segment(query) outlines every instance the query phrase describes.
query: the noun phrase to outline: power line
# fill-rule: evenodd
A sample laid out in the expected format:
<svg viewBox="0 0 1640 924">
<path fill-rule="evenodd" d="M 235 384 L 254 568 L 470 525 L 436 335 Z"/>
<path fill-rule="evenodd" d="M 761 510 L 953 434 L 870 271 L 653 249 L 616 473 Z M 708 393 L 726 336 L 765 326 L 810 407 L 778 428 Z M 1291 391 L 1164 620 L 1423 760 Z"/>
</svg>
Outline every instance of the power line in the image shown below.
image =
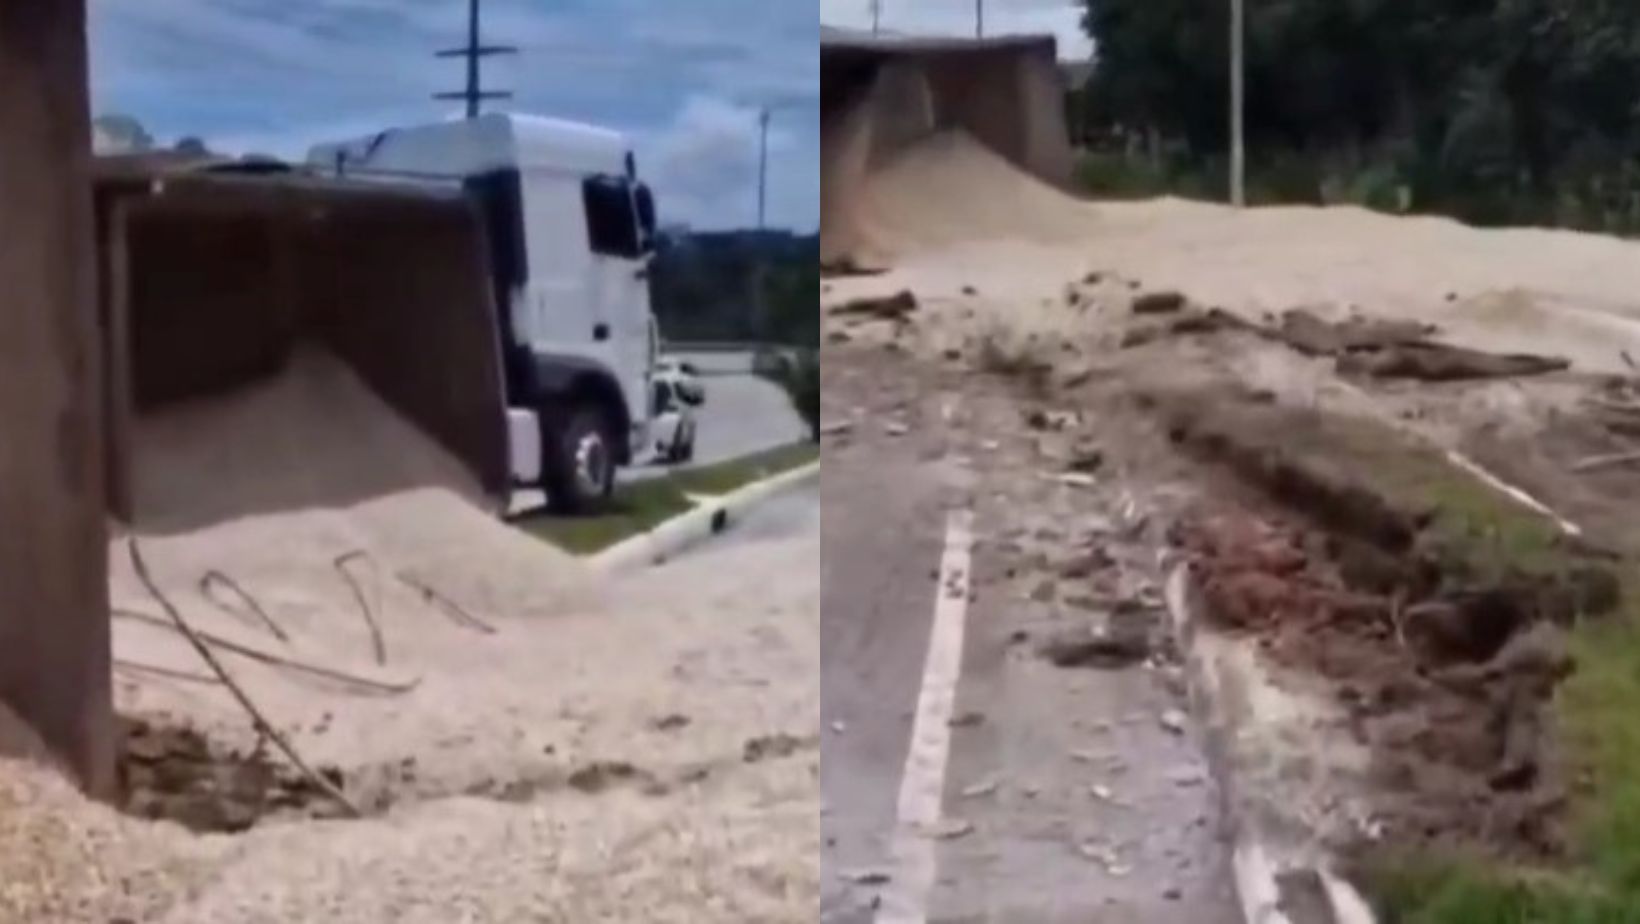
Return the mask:
<svg viewBox="0 0 1640 924">
<path fill-rule="evenodd" d="M 466 62 L 466 87 L 463 91 L 442 92 L 434 94 L 434 98 L 440 100 L 461 100 L 465 102 L 466 117 L 470 119 L 478 117 L 484 100 L 511 99 L 512 93 L 505 91 L 488 91 L 483 89 L 480 63 L 483 58 L 500 55 L 518 54 L 518 47 L 503 45 L 484 45 L 481 41 L 480 16 L 480 0 L 469 0 L 468 35 L 466 47 L 443 50 L 436 53 L 439 58 L 464 58 Z"/>
</svg>

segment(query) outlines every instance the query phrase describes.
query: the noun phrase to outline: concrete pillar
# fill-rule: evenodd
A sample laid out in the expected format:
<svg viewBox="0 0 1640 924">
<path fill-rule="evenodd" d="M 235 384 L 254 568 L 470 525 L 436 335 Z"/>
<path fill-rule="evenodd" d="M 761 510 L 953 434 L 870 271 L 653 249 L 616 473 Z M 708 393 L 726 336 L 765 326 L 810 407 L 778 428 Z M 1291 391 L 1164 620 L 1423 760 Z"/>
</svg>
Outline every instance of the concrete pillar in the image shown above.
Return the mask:
<svg viewBox="0 0 1640 924">
<path fill-rule="evenodd" d="M 100 355 L 97 345 L 89 158 L 90 152 L 84 0 L 0 0 L 0 700 L 30 726 L 93 794 L 108 795 L 114 783 L 104 482 L 100 420 Z"/>
</svg>

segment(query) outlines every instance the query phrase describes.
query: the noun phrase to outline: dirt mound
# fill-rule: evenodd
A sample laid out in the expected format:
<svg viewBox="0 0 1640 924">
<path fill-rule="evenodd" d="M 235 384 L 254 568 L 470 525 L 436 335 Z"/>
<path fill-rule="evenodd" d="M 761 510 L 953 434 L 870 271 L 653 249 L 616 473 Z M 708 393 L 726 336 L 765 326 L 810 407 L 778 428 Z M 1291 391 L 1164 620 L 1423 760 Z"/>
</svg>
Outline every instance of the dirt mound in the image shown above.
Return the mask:
<svg viewBox="0 0 1640 924">
<path fill-rule="evenodd" d="M 1502 608 L 1440 601 L 1409 606 L 1351 585 L 1346 564 L 1327 555 L 1326 538 L 1244 514 L 1188 523 L 1177 533 L 1198 571 L 1207 616 L 1220 624 L 1257 635 L 1264 650 L 1279 662 L 1314 672 L 1331 683 L 1360 739 L 1371 747 L 1378 793 L 1373 805 L 1389 839 L 1402 846 L 1448 842 L 1511 856 L 1553 856 L 1565 849 L 1561 827 L 1566 783 L 1545 729 L 1547 701 L 1572 667 L 1561 632 L 1546 622 L 1521 622 L 1501 591 L 1488 598 Z"/>
<path fill-rule="evenodd" d="M 1396 843 L 1452 841 L 1506 855 L 1539 856 L 1559 853 L 1566 782 L 1545 718 L 1548 701 L 1571 669 L 1562 628 L 1575 619 L 1597 617 L 1617 607 L 1618 584 L 1607 563 L 1445 465 L 1439 456 L 1367 422 L 1332 420 L 1239 395 L 1194 396 L 1170 419 L 1174 439 L 1199 455 L 1226 465 L 1256 492 L 1241 502 L 1218 501 L 1180 523 L 1173 538 L 1191 559 L 1208 618 L 1231 630 L 1252 634 L 1272 659 L 1328 681 L 1373 756 L 1381 816 Z M 1497 536 L 1510 535 L 1511 549 L 1502 549 Z"/>
</svg>

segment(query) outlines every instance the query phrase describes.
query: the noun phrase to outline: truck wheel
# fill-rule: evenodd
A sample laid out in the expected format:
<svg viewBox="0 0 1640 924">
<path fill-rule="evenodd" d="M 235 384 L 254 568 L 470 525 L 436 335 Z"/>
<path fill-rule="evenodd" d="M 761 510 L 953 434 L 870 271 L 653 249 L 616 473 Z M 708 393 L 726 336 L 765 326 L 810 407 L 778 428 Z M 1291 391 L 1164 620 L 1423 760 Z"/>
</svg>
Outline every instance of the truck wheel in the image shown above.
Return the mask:
<svg viewBox="0 0 1640 924">
<path fill-rule="evenodd" d="M 563 416 L 544 416 L 548 423 L 543 444 L 543 475 L 550 505 L 558 512 L 572 514 L 591 512 L 606 504 L 613 492 L 615 476 L 615 445 L 609 415 L 596 402 L 575 405 Z"/>
<path fill-rule="evenodd" d="M 676 460 L 680 462 L 687 462 L 693 460 L 695 453 L 696 432 L 694 423 L 686 424 L 687 431 L 679 442 L 675 449 Z"/>
</svg>

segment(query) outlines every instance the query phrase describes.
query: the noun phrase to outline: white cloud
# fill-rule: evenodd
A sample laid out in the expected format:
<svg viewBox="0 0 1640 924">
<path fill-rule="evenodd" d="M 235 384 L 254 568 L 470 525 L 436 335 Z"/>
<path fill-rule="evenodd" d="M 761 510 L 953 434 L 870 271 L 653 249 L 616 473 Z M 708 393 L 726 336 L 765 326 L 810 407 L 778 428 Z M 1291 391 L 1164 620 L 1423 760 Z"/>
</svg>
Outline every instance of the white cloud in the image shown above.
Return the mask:
<svg viewBox="0 0 1640 924">
<path fill-rule="evenodd" d="M 696 225 L 747 225 L 755 223 L 760 141 L 759 109 L 755 106 L 711 96 L 694 96 L 686 100 L 669 126 L 649 139 L 644 148 L 647 152 L 647 170 L 669 221 L 680 220 Z M 774 171 L 790 161 L 797 146 L 794 134 L 774 120 L 769 131 L 771 186 L 778 182 Z M 771 223 L 779 223 L 771 208 Z"/>
<path fill-rule="evenodd" d="M 197 134 L 215 149 L 300 156 L 313 142 L 438 119 L 450 105 L 431 98 L 462 83 L 459 61 L 432 59 L 432 51 L 461 43 L 466 5 L 452 0 L 91 0 L 93 98 L 98 113 L 130 113 L 163 140 Z M 513 109 L 617 127 L 635 138 L 641 163 L 665 166 L 676 200 L 703 224 L 726 226 L 755 219 L 755 198 L 737 198 L 755 184 L 755 113 L 737 110 L 767 104 L 801 107 L 812 121 L 818 112 L 817 22 L 811 0 L 588 0 L 545 4 L 538 0 L 487 0 L 485 40 L 519 45 L 521 55 L 486 61 L 485 86 L 514 91 Z M 805 175 L 792 168 L 771 176 L 771 221 L 811 227 L 818 219 L 818 166 Z M 795 143 L 803 150 L 793 155 L 818 164 L 818 131 L 774 135 L 773 144 Z M 735 124 L 753 136 L 734 138 Z M 776 118 L 795 119 L 796 108 Z"/>
<path fill-rule="evenodd" d="M 984 0 L 986 35 L 1019 34 L 1054 34 L 1058 40 L 1059 56 L 1064 59 L 1085 59 L 1092 54 L 1092 42 L 1081 27 L 1083 8 L 1076 0 Z M 975 28 L 975 6 L 973 0 L 881 0 L 881 28 L 913 34 L 963 36 L 972 36 Z M 820 20 L 827 25 L 868 29 L 871 25 L 870 0 L 820 0 Z"/>
</svg>

